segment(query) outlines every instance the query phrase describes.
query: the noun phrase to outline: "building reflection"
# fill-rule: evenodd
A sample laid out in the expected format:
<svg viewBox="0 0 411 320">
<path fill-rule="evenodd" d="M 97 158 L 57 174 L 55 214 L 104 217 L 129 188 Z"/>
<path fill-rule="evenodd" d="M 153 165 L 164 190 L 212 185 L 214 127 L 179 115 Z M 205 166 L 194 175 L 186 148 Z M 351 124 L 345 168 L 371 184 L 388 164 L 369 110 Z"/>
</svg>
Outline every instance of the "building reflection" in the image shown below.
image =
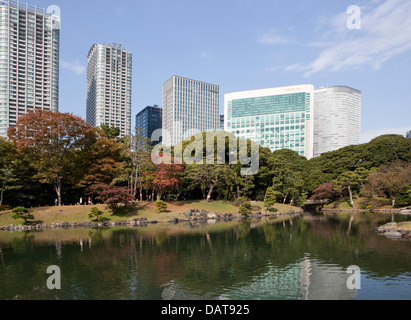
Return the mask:
<svg viewBox="0 0 411 320">
<path fill-rule="evenodd" d="M 355 298 L 357 294 L 357 290 L 347 288 L 347 282 L 349 275 L 344 268 L 337 265 L 325 264 L 316 259 L 312 259 L 307 255 L 303 259 L 284 268 L 280 268 L 270 265 L 267 272 L 255 277 L 247 283 L 230 288 L 225 289 L 223 293 L 209 293 L 205 295 L 201 293 L 197 293 L 190 290 L 185 290 L 178 282 L 173 280 L 166 284 L 162 294 L 162 299 L 167 300 L 201 300 L 205 299 L 230 300 L 286 300 L 290 299 L 307 300 L 351 300 Z"/>
</svg>

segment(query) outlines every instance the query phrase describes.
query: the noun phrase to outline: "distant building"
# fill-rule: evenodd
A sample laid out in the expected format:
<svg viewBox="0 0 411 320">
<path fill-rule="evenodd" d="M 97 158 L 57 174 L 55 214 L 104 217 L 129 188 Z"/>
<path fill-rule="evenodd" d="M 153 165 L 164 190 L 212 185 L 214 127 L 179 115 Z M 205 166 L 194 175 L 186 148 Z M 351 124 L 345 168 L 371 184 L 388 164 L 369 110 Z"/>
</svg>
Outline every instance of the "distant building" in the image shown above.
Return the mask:
<svg viewBox="0 0 411 320">
<path fill-rule="evenodd" d="M 91 126 L 99 127 L 103 124 L 120 129 L 120 138 L 131 134 L 131 97 L 132 75 L 132 54 L 124 49 L 121 45 L 113 43 L 108 44 L 94 44 L 91 48 L 88 55 L 87 78 L 87 111 L 86 120 Z"/>
<path fill-rule="evenodd" d="M 406 138 L 411 138 L 411 130 L 406 133 Z"/>
<path fill-rule="evenodd" d="M 224 119 L 225 119 L 224 115 L 220 115 L 220 129 L 224 131 Z"/>
<path fill-rule="evenodd" d="M 55 111 L 59 111 L 59 68 L 60 34 L 60 17 L 43 9 L 16 1 L 0 1 L 0 132 L 0 136 L 7 137 L 8 128 L 15 125 L 20 115 L 24 114 L 31 110 L 39 109 Z"/>
<path fill-rule="evenodd" d="M 360 143 L 361 125 L 361 101 L 362 97 L 360 91 L 346 86 L 331 86 L 333 87 L 321 88 L 314 91 L 314 158 L 324 153 L 337 150 L 350 145 L 356 145 Z"/>
<path fill-rule="evenodd" d="M 195 133 L 219 130 L 220 126 L 220 86 L 200 81 L 177 76 L 173 76 L 163 84 L 163 114 L 162 118 L 163 124 L 163 145 L 172 147 Z"/>
<path fill-rule="evenodd" d="M 272 151 L 283 149 L 290 149 L 296 151 L 299 155 L 307 157 L 309 159 L 313 157 L 313 109 L 314 89 L 314 85 L 300 85 L 292 86 L 230 93 L 225 95 L 224 109 L 225 119 L 225 131 L 232 133 L 238 138 L 248 139 L 268 148 Z"/>
<path fill-rule="evenodd" d="M 136 127 L 141 129 L 141 135 L 149 139 L 151 139 L 154 131 L 162 128 L 162 109 L 158 107 L 158 104 L 153 106 L 148 106 L 138 113 L 136 117 Z M 160 143 L 158 141 L 153 143 L 153 145 Z"/>
</svg>

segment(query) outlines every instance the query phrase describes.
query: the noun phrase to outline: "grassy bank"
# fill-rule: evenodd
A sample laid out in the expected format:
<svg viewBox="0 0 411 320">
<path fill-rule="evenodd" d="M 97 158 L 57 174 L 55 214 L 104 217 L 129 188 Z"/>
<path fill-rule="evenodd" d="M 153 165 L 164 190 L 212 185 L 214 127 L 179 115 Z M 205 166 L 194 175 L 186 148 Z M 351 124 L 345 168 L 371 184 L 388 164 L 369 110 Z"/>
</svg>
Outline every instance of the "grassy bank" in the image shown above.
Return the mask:
<svg viewBox="0 0 411 320">
<path fill-rule="evenodd" d="M 353 201 L 356 209 L 392 209 L 391 200 L 383 197 L 367 198 L 357 196 L 353 196 Z M 341 198 L 336 201 L 324 206 L 324 209 L 332 209 L 347 210 L 354 208 L 350 205 L 348 197 L 344 198 Z"/>
<path fill-rule="evenodd" d="M 218 214 L 230 213 L 235 216 L 238 215 L 238 208 L 229 202 L 219 201 L 215 201 L 208 203 L 205 201 L 184 201 L 180 202 L 167 202 L 168 207 L 165 212 L 159 212 L 153 202 L 143 202 L 137 203 L 134 209 L 130 209 L 121 214 L 111 216 L 105 205 L 93 205 L 104 212 L 103 218 L 110 222 L 114 222 L 124 220 L 131 220 L 135 218 L 146 218 L 149 220 L 155 220 L 159 222 L 165 222 L 175 217 L 181 219 L 185 218 L 184 213 L 191 209 L 197 209 Z M 93 206 L 76 206 L 50 207 L 30 208 L 29 212 L 35 217 L 34 224 L 46 224 L 67 222 L 71 223 L 75 222 L 79 223 L 89 221 L 88 214 Z M 13 220 L 11 211 L 0 212 L 0 227 L 8 226 L 12 224 L 17 225 L 23 224 L 23 220 Z M 275 208 L 278 212 L 301 211 L 300 208 L 276 203 Z M 254 206 L 254 212 L 259 211 L 265 212 L 262 202 L 257 202 Z"/>
</svg>

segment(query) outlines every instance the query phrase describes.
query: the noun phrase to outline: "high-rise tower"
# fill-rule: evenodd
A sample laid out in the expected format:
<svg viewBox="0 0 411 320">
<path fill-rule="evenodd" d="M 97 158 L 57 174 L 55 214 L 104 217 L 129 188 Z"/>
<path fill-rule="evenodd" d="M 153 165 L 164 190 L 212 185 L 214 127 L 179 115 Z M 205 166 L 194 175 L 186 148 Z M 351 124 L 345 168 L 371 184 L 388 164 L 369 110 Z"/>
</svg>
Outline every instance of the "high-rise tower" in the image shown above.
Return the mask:
<svg viewBox="0 0 411 320">
<path fill-rule="evenodd" d="M 113 127 L 119 128 L 121 137 L 131 134 L 131 103 L 132 69 L 132 54 L 124 49 L 121 45 L 113 43 L 108 44 L 94 44 L 91 48 L 88 55 L 87 80 L 87 112 L 86 119 L 89 124 L 93 126 L 99 127 L 103 124 Z"/>
<path fill-rule="evenodd" d="M 59 55 L 60 33 L 60 18 L 51 8 L 43 9 L 11 0 L 9 1 L 0 1 L 0 136 L 7 137 L 8 128 L 15 125 L 20 115 L 26 113 L 30 110 L 40 109 L 58 111 L 59 107 Z"/>
<path fill-rule="evenodd" d="M 177 144 L 195 133 L 220 130 L 220 87 L 217 85 L 178 76 L 173 76 L 163 84 L 163 113 L 162 117 L 163 125 L 163 145 L 168 146 L 172 146 Z"/>
<path fill-rule="evenodd" d="M 317 157 L 324 153 L 336 150 L 351 145 L 356 145 L 360 143 L 361 127 L 361 104 L 362 96 L 360 91 L 346 86 L 334 86 L 315 90 L 314 94 L 315 98 L 314 111 L 314 156 Z"/>
</svg>

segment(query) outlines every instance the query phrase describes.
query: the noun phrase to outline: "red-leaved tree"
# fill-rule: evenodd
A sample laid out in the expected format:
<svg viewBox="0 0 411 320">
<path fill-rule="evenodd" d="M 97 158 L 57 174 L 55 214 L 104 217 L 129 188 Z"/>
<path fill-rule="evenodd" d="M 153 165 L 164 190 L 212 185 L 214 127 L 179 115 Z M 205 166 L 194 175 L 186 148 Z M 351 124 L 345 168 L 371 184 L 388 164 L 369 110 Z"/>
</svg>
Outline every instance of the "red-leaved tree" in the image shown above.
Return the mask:
<svg viewBox="0 0 411 320">
<path fill-rule="evenodd" d="M 9 138 L 15 143 L 19 152 L 23 152 L 29 155 L 37 170 L 38 179 L 43 183 L 48 183 L 53 185 L 56 192 L 59 206 L 62 206 L 62 179 L 70 179 L 78 173 L 79 169 L 75 162 L 79 155 L 89 147 L 95 138 L 94 129 L 81 118 L 70 114 L 66 114 L 45 110 L 37 109 L 20 116 L 15 127 L 10 127 L 8 133 Z"/>
</svg>

